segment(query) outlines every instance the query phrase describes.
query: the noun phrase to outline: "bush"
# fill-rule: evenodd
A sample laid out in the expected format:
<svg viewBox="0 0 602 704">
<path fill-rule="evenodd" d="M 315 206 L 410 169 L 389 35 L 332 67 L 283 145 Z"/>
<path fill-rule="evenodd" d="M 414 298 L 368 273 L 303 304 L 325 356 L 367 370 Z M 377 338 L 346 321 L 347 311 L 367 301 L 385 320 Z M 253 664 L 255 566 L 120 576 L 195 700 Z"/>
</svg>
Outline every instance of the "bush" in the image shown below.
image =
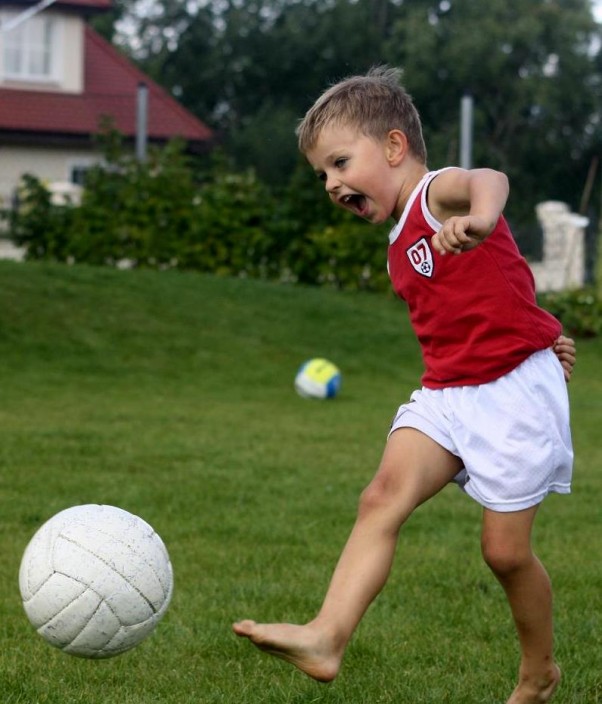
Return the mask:
<svg viewBox="0 0 602 704">
<path fill-rule="evenodd" d="M 105 161 L 88 171 L 81 203 L 54 204 L 47 188 L 33 175 L 24 176 L 20 208 L 2 213 L 9 224 L 9 236 L 26 249 L 28 258 L 105 265 L 196 270 L 220 274 L 324 285 L 345 289 L 383 290 L 389 287 L 386 269 L 387 238 L 383 228 L 373 228 L 332 206 L 324 194 L 322 186 L 304 163 L 278 195 L 257 179 L 253 171 L 232 174 L 222 162 L 215 161 L 209 171 L 199 178 L 184 151 L 184 143 L 172 142 L 162 149 L 149 150 L 148 160 L 142 163 L 123 151 L 118 133 L 109 131 L 104 137 Z"/>
<path fill-rule="evenodd" d="M 562 324 L 565 332 L 570 335 L 578 337 L 596 337 L 602 332 L 602 304 L 595 289 L 589 287 L 581 289 L 570 290 L 556 293 L 546 293 L 539 296 L 539 304 L 553 314 Z"/>
<path fill-rule="evenodd" d="M 75 210 L 70 202 L 60 205 L 53 203 L 50 191 L 35 176 L 25 175 L 18 193 L 18 206 L 13 209 L 2 210 L 0 214 L 7 223 L 10 237 L 17 245 L 26 248 L 26 256 L 30 259 L 51 259 L 63 261 L 68 250 Z"/>
<path fill-rule="evenodd" d="M 264 278 L 277 278 L 281 265 L 275 230 L 273 199 L 267 188 L 258 181 L 253 172 L 235 174 L 219 171 L 214 176 L 199 188 L 195 197 L 191 222 L 179 235 L 178 265 L 182 268 L 213 272 L 218 274 Z"/>
<path fill-rule="evenodd" d="M 96 166 L 88 172 L 82 202 L 77 212 L 70 238 L 71 245 L 69 255 L 72 260 L 96 264 L 113 264 L 124 261 L 139 267 L 164 267 L 176 265 L 180 252 L 180 241 L 194 221 L 195 196 L 197 189 L 181 142 L 172 142 L 161 150 L 149 150 L 148 160 L 142 164 L 132 156 L 122 156 L 119 150 L 111 151 L 111 157 L 106 164 Z"/>
<path fill-rule="evenodd" d="M 377 291 L 386 289 L 390 287 L 387 269 L 387 263 L 388 229 L 378 228 L 361 221 L 354 220 L 336 225 L 328 226 L 309 234 L 309 246 L 314 250 L 316 283 L 342 289 Z"/>
</svg>

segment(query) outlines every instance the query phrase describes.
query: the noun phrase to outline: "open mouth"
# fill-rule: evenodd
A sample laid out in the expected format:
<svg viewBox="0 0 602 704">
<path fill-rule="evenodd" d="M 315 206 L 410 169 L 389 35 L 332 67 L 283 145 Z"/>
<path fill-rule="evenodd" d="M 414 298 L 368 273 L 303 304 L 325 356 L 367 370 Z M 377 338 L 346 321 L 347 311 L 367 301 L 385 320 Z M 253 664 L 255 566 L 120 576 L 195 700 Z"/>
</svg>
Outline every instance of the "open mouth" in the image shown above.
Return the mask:
<svg viewBox="0 0 602 704">
<path fill-rule="evenodd" d="M 341 205 L 355 214 L 361 217 L 364 217 L 367 211 L 367 201 L 364 195 L 356 194 L 348 194 L 340 199 Z"/>
</svg>

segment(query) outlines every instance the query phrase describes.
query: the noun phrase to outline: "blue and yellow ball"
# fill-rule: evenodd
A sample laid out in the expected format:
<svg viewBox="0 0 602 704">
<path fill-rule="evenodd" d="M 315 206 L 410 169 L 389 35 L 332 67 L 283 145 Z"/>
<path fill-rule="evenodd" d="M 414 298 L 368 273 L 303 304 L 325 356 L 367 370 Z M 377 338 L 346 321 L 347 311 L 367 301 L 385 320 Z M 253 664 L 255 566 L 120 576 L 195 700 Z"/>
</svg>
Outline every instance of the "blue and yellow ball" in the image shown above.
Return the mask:
<svg viewBox="0 0 602 704">
<path fill-rule="evenodd" d="M 328 360 L 323 358 L 313 358 L 303 363 L 296 374 L 294 385 L 296 390 L 299 395 L 305 398 L 325 399 L 329 398 L 333 398 L 339 393 L 342 379 L 340 371 L 337 366 Z"/>
</svg>

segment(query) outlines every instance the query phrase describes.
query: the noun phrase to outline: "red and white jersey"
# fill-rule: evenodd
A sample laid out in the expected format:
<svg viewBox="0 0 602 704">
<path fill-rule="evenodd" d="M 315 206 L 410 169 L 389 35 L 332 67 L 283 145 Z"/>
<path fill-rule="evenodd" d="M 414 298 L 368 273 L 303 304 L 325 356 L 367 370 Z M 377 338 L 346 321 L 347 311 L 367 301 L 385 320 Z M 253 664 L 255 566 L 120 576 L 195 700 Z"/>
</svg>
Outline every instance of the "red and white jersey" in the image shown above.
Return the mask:
<svg viewBox="0 0 602 704">
<path fill-rule="evenodd" d="M 537 306 L 533 275 L 527 263 L 520 253 L 505 219 L 502 215 L 492 233 L 478 246 L 459 255 L 439 255 L 431 245 L 431 238 L 442 226 L 428 210 L 426 197 L 429 183 L 440 172 L 429 172 L 414 190 L 399 221 L 389 234 L 388 267 L 394 291 L 408 303 L 411 323 L 420 343 L 425 367 L 422 383 L 427 389 L 488 383 L 511 371 L 533 353 L 551 346 L 561 332 L 561 324 L 550 314 Z"/>
</svg>

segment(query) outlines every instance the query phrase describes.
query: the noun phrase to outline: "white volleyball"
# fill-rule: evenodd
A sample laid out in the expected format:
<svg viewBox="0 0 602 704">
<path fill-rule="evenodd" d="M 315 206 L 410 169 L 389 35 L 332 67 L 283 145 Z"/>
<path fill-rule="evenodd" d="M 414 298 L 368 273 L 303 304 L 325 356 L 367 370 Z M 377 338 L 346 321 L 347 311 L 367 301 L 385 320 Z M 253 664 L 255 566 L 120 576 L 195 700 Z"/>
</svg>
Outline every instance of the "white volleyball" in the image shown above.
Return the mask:
<svg viewBox="0 0 602 704">
<path fill-rule="evenodd" d="M 26 615 L 39 634 L 50 644 L 66 653 L 84 658 L 107 658 L 124 652 L 134 647 L 150 634 L 167 610 L 173 591 L 173 571 L 167 550 L 162 540 L 150 525 L 137 516 L 115 506 L 88 504 L 65 509 L 51 518 L 38 529 L 24 552 L 19 571 L 19 586 Z"/>
</svg>

